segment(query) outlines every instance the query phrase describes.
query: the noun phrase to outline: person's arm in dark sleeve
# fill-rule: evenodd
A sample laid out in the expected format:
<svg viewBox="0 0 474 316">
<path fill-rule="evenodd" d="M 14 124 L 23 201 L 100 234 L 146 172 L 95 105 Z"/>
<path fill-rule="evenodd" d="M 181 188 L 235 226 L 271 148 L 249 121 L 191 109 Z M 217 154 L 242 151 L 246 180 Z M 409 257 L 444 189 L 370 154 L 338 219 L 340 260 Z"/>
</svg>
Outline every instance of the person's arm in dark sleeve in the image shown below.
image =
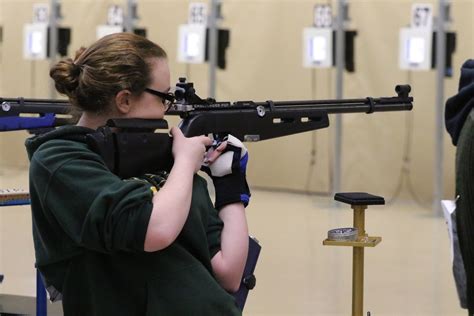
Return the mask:
<svg viewBox="0 0 474 316">
<path fill-rule="evenodd" d="M 52 174 L 42 202 L 53 215 L 54 219 L 72 240 L 76 242 L 79 246 L 103 252 L 111 252 L 119 250 L 134 251 L 143 251 L 146 231 L 153 206 L 150 185 L 137 180 L 122 180 L 111 173 L 97 160 L 93 156 L 80 159 L 71 160 L 64 164 Z"/>
</svg>

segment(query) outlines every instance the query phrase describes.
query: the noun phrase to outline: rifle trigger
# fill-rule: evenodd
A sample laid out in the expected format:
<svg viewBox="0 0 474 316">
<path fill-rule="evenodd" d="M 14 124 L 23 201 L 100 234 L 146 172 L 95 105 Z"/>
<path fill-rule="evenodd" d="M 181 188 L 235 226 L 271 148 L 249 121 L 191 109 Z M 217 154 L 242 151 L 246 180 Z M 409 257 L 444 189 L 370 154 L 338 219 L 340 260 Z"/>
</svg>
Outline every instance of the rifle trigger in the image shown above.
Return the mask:
<svg viewBox="0 0 474 316">
<path fill-rule="evenodd" d="M 209 145 L 209 148 L 206 147 L 206 149 L 208 149 L 212 148 L 215 149 L 220 146 L 220 145 L 222 142 L 222 141 L 218 139 L 214 139 L 211 145 L 210 147 Z"/>
</svg>

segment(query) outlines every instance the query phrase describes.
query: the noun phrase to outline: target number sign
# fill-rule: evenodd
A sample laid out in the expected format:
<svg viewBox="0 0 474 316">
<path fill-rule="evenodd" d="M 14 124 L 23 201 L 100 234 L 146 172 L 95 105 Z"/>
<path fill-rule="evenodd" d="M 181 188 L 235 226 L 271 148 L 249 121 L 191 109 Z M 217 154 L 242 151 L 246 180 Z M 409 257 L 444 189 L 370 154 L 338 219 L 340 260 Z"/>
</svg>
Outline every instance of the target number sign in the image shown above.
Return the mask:
<svg viewBox="0 0 474 316">
<path fill-rule="evenodd" d="M 322 4 L 324 5 L 316 5 L 314 8 L 314 27 L 319 28 L 331 28 L 332 26 L 332 18 L 333 20 L 331 6 L 327 4 Z"/>
</svg>

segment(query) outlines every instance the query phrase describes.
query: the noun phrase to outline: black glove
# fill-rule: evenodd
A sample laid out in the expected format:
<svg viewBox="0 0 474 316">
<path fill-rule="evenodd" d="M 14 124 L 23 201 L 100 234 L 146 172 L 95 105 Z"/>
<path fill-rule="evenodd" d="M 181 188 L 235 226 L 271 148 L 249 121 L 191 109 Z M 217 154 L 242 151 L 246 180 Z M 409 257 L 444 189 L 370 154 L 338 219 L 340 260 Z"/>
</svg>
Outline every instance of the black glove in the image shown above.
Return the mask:
<svg viewBox="0 0 474 316">
<path fill-rule="evenodd" d="M 212 178 L 215 189 L 216 196 L 215 201 L 215 208 L 219 210 L 226 205 L 231 203 L 242 202 L 245 207 L 249 204 L 250 196 L 250 190 L 246 180 L 246 170 L 248 159 L 248 151 L 240 140 L 229 134 L 223 141 L 227 140 L 227 145 L 223 153 L 210 165 L 204 164 L 201 169 L 207 173 Z"/>
</svg>

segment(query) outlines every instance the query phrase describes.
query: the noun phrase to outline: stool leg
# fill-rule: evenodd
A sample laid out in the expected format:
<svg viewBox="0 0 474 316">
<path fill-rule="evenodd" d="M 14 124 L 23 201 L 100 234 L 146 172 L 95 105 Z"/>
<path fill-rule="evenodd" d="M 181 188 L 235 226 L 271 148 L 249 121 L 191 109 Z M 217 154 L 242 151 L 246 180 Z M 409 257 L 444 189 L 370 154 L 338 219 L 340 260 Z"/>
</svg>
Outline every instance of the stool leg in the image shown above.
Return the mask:
<svg viewBox="0 0 474 316">
<path fill-rule="evenodd" d="M 363 296 L 364 274 L 364 247 L 353 247 L 353 278 L 352 301 L 352 316 L 363 316 Z M 358 229 L 358 238 L 359 240 L 366 237 L 365 228 L 365 213 L 366 206 L 353 206 L 354 212 L 354 227 Z"/>
</svg>

